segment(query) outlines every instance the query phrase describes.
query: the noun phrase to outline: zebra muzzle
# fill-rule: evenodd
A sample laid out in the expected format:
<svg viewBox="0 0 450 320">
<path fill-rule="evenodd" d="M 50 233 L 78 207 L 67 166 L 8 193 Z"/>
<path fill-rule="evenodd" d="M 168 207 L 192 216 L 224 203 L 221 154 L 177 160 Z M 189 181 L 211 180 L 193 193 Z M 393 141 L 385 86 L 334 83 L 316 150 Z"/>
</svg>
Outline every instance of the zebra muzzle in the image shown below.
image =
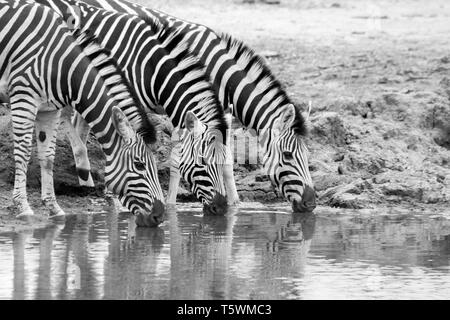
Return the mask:
<svg viewBox="0 0 450 320">
<path fill-rule="evenodd" d="M 164 221 L 165 208 L 163 203 L 159 200 L 157 200 L 153 203 L 153 207 L 150 213 L 143 212 L 139 210 L 136 213 L 136 219 L 135 219 L 137 227 L 156 227 Z"/>
<path fill-rule="evenodd" d="M 314 189 L 308 186 L 306 186 L 303 193 L 301 201 L 298 201 L 294 200 L 292 204 L 292 208 L 294 212 L 312 212 L 316 207 L 316 194 Z"/>
<path fill-rule="evenodd" d="M 228 209 L 228 206 L 227 197 L 219 193 L 216 193 L 209 204 L 204 204 L 203 211 L 204 215 L 225 215 Z"/>
</svg>

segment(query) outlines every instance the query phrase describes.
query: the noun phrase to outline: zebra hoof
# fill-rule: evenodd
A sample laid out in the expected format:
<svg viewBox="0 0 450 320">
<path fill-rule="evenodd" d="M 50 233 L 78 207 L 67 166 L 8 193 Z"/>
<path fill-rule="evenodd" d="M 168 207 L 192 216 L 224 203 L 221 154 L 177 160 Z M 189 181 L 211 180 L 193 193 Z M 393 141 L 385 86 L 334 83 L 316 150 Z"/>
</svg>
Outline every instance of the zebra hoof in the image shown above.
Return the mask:
<svg viewBox="0 0 450 320">
<path fill-rule="evenodd" d="M 80 179 L 79 180 L 79 184 L 81 187 L 85 187 L 94 188 L 95 186 L 94 182 L 92 180 L 88 181 L 87 182 Z"/>
<path fill-rule="evenodd" d="M 43 199 L 42 201 L 45 206 L 49 211 L 49 217 L 52 218 L 60 217 L 65 216 L 65 213 L 60 207 L 54 198 L 51 198 L 47 199 Z"/>
<path fill-rule="evenodd" d="M 26 218 L 32 216 L 34 216 L 34 213 L 27 201 L 21 201 L 13 200 L 13 214 L 15 214 L 17 219 L 18 217 L 19 219 L 23 218 Z"/>
<path fill-rule="evenodd" d="M 26 220 L 30 217 L 34 216 L 34 213 L 32 209 L 30 207 L 29 209 L 22 211 L 16 216 L 17 218 L 22 220 Z"/>
<path fill-rule="evenodd" d="M 50 213 L 49 217 L 53 219 L 62 218 L 60 217 L 65 217 L 66 215 L 64 211 L 60 209 L 59 211 L 55 212 L 50 212 Z"/>
<path fill-rule="evenodd" d="M 176 209 L 177 206 L 176 203 L 166 203 L 166 208 L 169 209 Z"/>
<path fill-rule="evenodd" d="M 82 169 L 77 169 L 78 177 L 79 181 L 79 185 L 85 187 L 95 187 L 92 176 L 90 170 Z"/>
</svg>

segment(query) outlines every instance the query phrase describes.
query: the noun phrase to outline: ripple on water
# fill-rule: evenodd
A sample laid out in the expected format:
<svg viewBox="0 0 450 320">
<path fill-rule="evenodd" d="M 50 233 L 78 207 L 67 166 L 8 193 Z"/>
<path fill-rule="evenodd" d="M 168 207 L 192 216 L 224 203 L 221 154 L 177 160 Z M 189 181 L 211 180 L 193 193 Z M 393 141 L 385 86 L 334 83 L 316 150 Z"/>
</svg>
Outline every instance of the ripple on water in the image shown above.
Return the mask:
<svg viewBox="0 0 450 320">
<path fill-rule="evenodd" d="M 169 209 L 165 222 L 156 228 L 136 228 L 133 215 L 112 212 L 66 217 L 66 222 L 43 229 L 17 234 L 0 235 L 0 298 L 16 298 L 99 299 L 103 298 L 124 299 L 371 299 L 448 299 L 450 292 L 450 220 L 444 215 L 407 214 L 403 212 L 346 211 L 318 209 L 316 216 L 292 214 L 287 205 L 267 207 L 250 202 L 222 217 L 203 216 L 201 207 L 194 204 L 179 205 L 178 210 Z"/>
</svg>

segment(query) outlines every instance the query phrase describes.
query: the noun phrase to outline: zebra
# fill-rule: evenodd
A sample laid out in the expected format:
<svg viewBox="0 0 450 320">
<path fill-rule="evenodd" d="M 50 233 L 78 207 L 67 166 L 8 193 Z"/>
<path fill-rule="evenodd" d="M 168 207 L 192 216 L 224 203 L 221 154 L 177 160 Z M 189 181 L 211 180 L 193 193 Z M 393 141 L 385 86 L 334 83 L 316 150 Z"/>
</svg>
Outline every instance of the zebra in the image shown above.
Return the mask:
<svg viewBox="0 0 450 320">
<path fill-rule="evenodd" d="M 113 55 L 137 93 L 140 102 L 149 111 L 159 113 L 161 107 L 170 118 L 174 128 L 187 128 L 184 134 L 178 134 L 178 130 L 172 136 L 182 143 L 175 145 L 172 152 L 171 176 L 167 201 L 170 205 L 175 203 L 180 176 L 180 172 L 190 186 L 191 190 L 204 205 L 204 212 L 212 214 L 223 214 L 228 206 L 225 187 L 223 183 L 223 166 L 227 158 L 226 140 L 227 128 L 227 119 L 223 108 L 218 101 L 214 91 L 203 71 L 203 67 L 193 55 L 188 54 L 187 46 L 175 31 L 156 22 L 128 15 L 107 11 L 71 0 L 37 0 L 38 3 L 48 5 L 58 13 L 67 21 L 72 21 L 76 29 L 90 32 Z M 75 118 L 79 134 L 83 134 L 82 124 Z"/>
<path fill-rule="evenodd" d="M 309 170 L 308 157 L 308 151 L 305 141 L 307 134 L 307 125 L 310 109 L 304 117 L 301 112 L 299 107 L 294 105 L 280 84 L 262 59 L 251 49 L 242 42 L 226 34 L 218 34 L 208 27 L 176 18 L 160 11 L 148 9 L 140 5 L 131 3 L 125 0 L 83 0 L 83 2 L 108 10 L 136 15 L 157 21 L 167 25 L 173 29 L 189 43 L 190 50 L 206 67 L 206 73 L 211 79 L 220 101 L 225 108 L 233 104 L 233 114 L 244 126 L 257 134 L 265 172 L 284 197 L 291 203 L 294 211 L 312 211 L 316 205 L 316 195 Z"/>
<path fill-rule="evenodd" d="M 140 226 L 156 226 L 161 222 L 164 212 L 164 199 L 158 179 L 155 160 L 150 152 L 148 144 L 155 142 L 155 129 L 144 115 L 134 119 L 134 123 L 129 122 L 123 110 L 138 109 L 137 104 L 128 89 L 127 85 L 114 67 L 105 51 L 94 42 L 85 43 L 84 51 L 76 42 L 87 40 L 82 33 L 78 40 L 73 37 L 64 23 L 52 10 L 47 7 L 18 0 L 0 0 L 0 76 L 2 87 L 1 96 L 7 98 L 11 111 L 15 165 L 15 178 L 13 194 L 13 202 L 18 212 L 18 217 L 34 215 L 27 199 L 26 184 L 27 168 L 31 152 L 33 129 L 36 129 L 38 156 L 41 169 L 41 198 L 50 213 L 50 217 L 64 216 L 65 213 L 57 203 L 53 185 L 53 165 L 57 128 L 59 123 L 61 111 L 64 107 L 73 107 L 88 123 L 101 146 L 106 158 L 105 175 L 105 184 L 110 190 L 119 195 L 119 199 L 136 217 L 136 224 Z M 93 66 L 94 62 L 99 66 L 99 70 Z"/>
</svg>

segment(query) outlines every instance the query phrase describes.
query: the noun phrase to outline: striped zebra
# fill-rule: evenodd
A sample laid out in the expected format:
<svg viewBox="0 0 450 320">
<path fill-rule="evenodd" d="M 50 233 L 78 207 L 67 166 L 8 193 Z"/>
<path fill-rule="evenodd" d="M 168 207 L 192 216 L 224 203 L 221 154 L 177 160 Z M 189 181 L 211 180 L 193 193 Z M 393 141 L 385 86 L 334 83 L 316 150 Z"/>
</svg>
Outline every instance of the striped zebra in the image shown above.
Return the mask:
<svg viewBox="0 0 450 320">
<path fill-rule="evenodd" d="M 169 117 L 175 129 L 186 127 L 185 133 L 178 135 L 178 130 L 174 134 L 181 143 L 173 148 L 172 156 L 171 177 L 167 203 L 175 203 L 178 185 L 181 173 L 190 186 L 191 190 L 204 205 L 204 212 L 212 214 L 221 214 L 227 210 L 227 200 L 225 187 L 223 183 L 223 166 L 226 160 L 226 150 L 227 119 L 212 87 L 205 75 L 203 65 L 194 57 L 188 53 L 187 43 L 183 43 L 175 30 L 154 21 L 142 19 L 132 15 L 115 13 L 70 0 L 37 0 L 38 3 L 48 5 L 74 26 L 74 28 L 89 32 L 94 35 L 99 43 L 110 51 L 132 86 L 136 91 L 139 101 L 146 107 L 146 111 L 157 112 L 162 108 Z M 77 119 L 79 133 L 83 134 L 82 124 Z"/>
<path fill-rule="evenodd" d="M 310 175 L 308 161 L 308 152 L 304 140 L 307 133 L 306 124 L 307 119 L 291 101 L 281 85 L 260 57 L 243 43 L 227 35 L 219 35 L 206 26 L 185 21 L 156 10 L 151 10 L 137 4 L 133 4 L 125 0 L 83 0 L 83 2 L 111 11 L 122 12 L 155 20 L 167 25 L 173 29 L 189 43 L 191 52 L 200 59 L 206 67 L 206 72 L 209 76 L 223 106 L 233 105 L 233 114 L 246 128 L 254 130 L 258 136 L 260 152 L 265 171 L 284 197 L 290 201 L 294 211 L 312 211 L 316 206 L 315 201 L 316 197 L 312 180 Z"/>
<path fill-rule="evenodd" d="M 79 41 L 85 42 L 84 50 L 77 44 L 77 40 L 71 36 L 66 25 L 53 11 L 46 7 L 15 0 L 0 0 L 0 62 L 1 96 L 10 103 L 14 143 L 15 175 L 13 202 L 18 210 L 19 216 L 32 215 L 33 211 L 28 203 L 26 189 L 26 174 L 31 151 L 33 130 L 36 129 L 38 156 L 41 169 L 41 199 L 50 212 L 50 216 L 61 216 L 65 214 L 56 201 L 53 184 L 53 163 L 55 152 L 56 135 L 62 109 L 68 105 L 79 112 L 89 125 L 101 145 L 106 158 L 105 175 L 105 183 L 110 190 L 119 195 L 119 200 L 136 216 L 136 223 L 141 226 L 154 226 L 160 223 L 164 212 L 163 195 L 157 176 L 156 165 L 147 144 L 155 141 L 155 130 L 144 114 L 134 120 L 132 125 L 122 110 L 139 109 L 126 84 L 104 50 L 81 33 Z"/>
</svg>

